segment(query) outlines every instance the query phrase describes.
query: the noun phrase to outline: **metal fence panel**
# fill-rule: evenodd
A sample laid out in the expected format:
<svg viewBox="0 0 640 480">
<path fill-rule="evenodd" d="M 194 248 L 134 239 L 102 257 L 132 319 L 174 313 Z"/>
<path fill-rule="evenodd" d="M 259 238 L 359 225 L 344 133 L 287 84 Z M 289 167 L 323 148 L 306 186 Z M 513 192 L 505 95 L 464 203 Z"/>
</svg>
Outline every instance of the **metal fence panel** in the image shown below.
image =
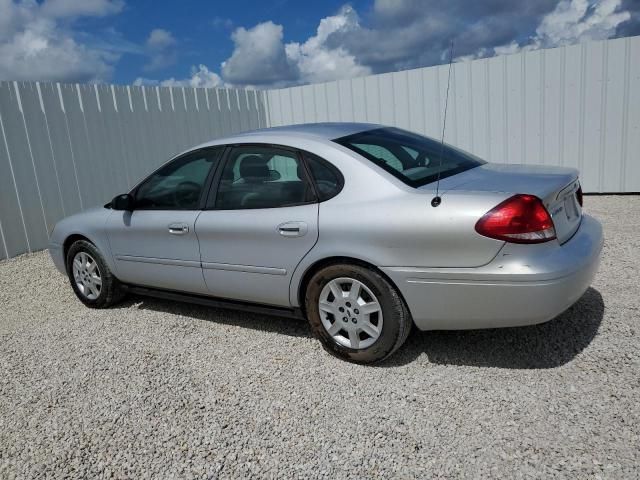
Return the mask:
<svg viewBox="0 0 640 480">
<path fill-rule="evenodd" d="M 6 114 L 3 106 L 4 101 L 9 97 L 10 84 L 0 84 L 0 222 L 2 245 L 0 252 L 4 257 L 11 257 L 23 252 L 26 245 L 28 248 L 28 240 L 24 224 L 22 207 L 18 195 L 6 131 L 4 118 Z"/>
<path fill-rule="evenodd" d="M 622 191 L 640 191 L 640 160 L 639 156 L 640 148 L 640 62 L 636 60 L 640 57 L 640 41 L 626 42 L 625 77 L 625 88 L 626 96 L 624 117 L 625 123 L 623 149 L 623 174 Z"/>
<path fill-rule="evenodd" d="M 640 192 L 640 61 L 640 37 L 625 38 L 515 54 L 454 64 L 452 68 L 445 140 L 493 162 L 558 165 L 580 168 L 584 191 L 589 192 Z M 266 91 L 269 126 L 322 121 L 362 121 L 396 126 L 438 138 L 441 134 L 449 65 L 376 75 L 307 86 Z"/>
<path fill-rule="evenodd" d="M 80 85 L 25 82 L 0 82 L 0 259 L 46 247 L 50 230 L 60 218 L 91 206 L 104 204 L 117 193 L 128 190 L 145 175 L 176 154 L 192 146 L 215 138 L 244 130 L 266 126 L 265 95 L 254 91 L 227 89 L 222 90 L 182 88 L 132 87 L 109 85 Z"/>
<path fill-rule="evenodd" d="M 169 158 L 194 145 L 243 130 L 299 123 L 334 121 L 352 121 L 389 124 L 438 138 L 442 131 L 449 65 L 439 66 L 274 90 L 205 89 L 17 82 L 0 82 L 0 259 L 46 247 L 49 229 L 61 218 L 91 206 L 106 203 L 114 194 L 127 190 Z M 579 168 L 585 192 L 640 192 L 640 174 L 640 36 L 458 63 L 452 66 L 445 140 L 493 162 L 561 165 Z"/>
<path fill-rule="evenodd" d="M 15 183 L 24 228 L 30 245 L 41 245 L 46 244 L 48 233 L 35 163 L 32 155 L 30 142 L 22 110 L 21 100 L 19 93 L 18 82 L 11 82 L 1 91 L 0 106 L 3 122 L 3 133 L 6 144 L 11 174 Z"/>
<path fill-rule="evenodd" d="M 19 98 L 19 104 L 22 108 L 22 118 L 33 168 L 33 179 L 37 187 L 44 217 L 44 221 L 47 232 L 64 213 L 62 208 L 61 191 L 57 170 L 51 152 L 51 147 L 48 140 L 47 125 L 37 87 L 34 83 L 17 84 L 16 92 Z"/>
<path fill-rule="evenodd" d="M 581 168 L 579 163 L 582 141 L 581 136 L 582 110 L 583 102 L 581 96 L 581 86 L 582 76 L 581 71 L 582 55 L 583 47 L 578 45 L 565 48 L 564 65 L 564 82 L 562 95 L 564 96 L 563 106 L 561 116 L 561 125 L 563 129 L 561 156 L 563 165 L 575 168 Z"/>
<path fill-rule="evenodd" d="M 69 135 L 68 120 L 64 111 L 64 104 L 55 84 L 38 84 L 42 99 L 45 119 L 48 130 L 47 134 L 51 149 L 51 157 L 58 173 L 57 179 L 60 185 L 63 215 L 69 215 L 78 211 L 82 208 L 79 186 L 75 166 L 75 154 Z"/>
</svg>

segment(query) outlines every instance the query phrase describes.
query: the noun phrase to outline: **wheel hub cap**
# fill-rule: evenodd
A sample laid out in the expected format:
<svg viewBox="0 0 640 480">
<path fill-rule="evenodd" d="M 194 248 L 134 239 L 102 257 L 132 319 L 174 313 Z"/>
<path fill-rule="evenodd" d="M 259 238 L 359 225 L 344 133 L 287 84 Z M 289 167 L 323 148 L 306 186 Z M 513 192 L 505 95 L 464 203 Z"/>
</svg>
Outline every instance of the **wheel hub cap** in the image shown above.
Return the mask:
<svg viewBox="0 0 640 480">
<path fill-rule="evenodd" d="M 101 272 L 96 261 L 92 256 L 85 252 L 80 252 L 75 255 L 72 266 L 73 275 L 75 283 L 81 295 L 90 300 L 94 300 L 98 298 L 100 294 L 102 286 Z"/>
<path fill-rule="evenodd" d="M 382 310 L 377 298 L 369 288 L 360 281 L 346 277 L 342 277 L 330 281 L 322 290 L 319 301 L 319 311 L 321 320 L 325 330 L 340 344 L 351 349 L 363 349 L 367 348 L 377 341 L 381 333 L 383 325 L 383 319 Z"/>
</svg>

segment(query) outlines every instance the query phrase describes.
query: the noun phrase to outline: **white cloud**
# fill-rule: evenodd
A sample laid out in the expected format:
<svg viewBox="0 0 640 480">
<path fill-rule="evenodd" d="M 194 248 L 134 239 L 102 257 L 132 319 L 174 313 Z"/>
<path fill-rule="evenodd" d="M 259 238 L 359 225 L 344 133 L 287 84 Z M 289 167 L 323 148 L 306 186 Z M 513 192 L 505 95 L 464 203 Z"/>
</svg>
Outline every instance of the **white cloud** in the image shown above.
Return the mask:
<svg viewBox="0 0 640 480">
<path fill-rule="evenodd" d="M 473 1 L 465 0 L 449 0 L 445 2 L 430 0 L 375 0 L 366 25 L 352 24 L 350 28 L 339 28 L 329 35 L 325 43 L 329 47 L 342 49 L 354 58 L 354 62 L 378 73 L 439 64 L 448 61 L 448 44 L 453 38 L 455 45 L 456 62 L 511 53 L 524 49 L 546 48 L 589 40 L 597 40 L 640 33 L 640 2 L 636 0 L 540 0 L 521 2 L 510 0 Z"/>
<path fill-rule="evenodd" d="M 219 16 L 215 16 L 211 21 L 211 25 L 216 29 L 224 29 L 229 30 L 233 28 L 234 23 L 231 19 L 224 17 Z"/>
<path fill-rule="evenodd" d="M 137 77 L 132 83 L 132 85 L 137 86 L 159 86 L 161 82 L 157 80 L 144 77 Z"/>
<path fill-rule="evenodd" d="M 507 55 L 511 54 L 516 53 L 521 50 L 521 46 L 515 41 L 513 41 L 508 44 L 500 46 L 495 47 L 493 50 L 495 55 Z M 486 56 L 487 52 L 484 51 L 482 56 Z"/>
<path fill-rule="evenodd" d="M 587 40 L 600 40 L 608 38 L 614 35 L 618 26 L 632 17 L 628 11 L 619 11 L 621 0 L 602 0 L 592 4 L 586 0 L 561 0 L 553 12 L 545 16 L 536 31 L 537 39 L 542 47 L 556 46 L 576 43 Z"/>
<path fill-rule="evenodd" d="M 154 49 L 164 49 L 171 46 L 175 45 L 176 41 L 172 34 L 168 31 L 160 28 L 155 28 L 157 29 L 152 30 L 146 42 L 148 47 Z"/>
<path fill-rule="evenodd" d="M 119 13 L 122 9 L 125 3 L 121 0 L 46 0 L 42 5 L 41 9 L 43 14 L 49 17 L 56 18 L 66 18 L 84 16 L 92 16 L 99 17 Z"/>
<path fill-rule="evenodd" d="M 320 22 L 315 35 L 302 44 L 296 43 L 288 43 L 285 48 L 288 58 L 297 65 L 300 75 L 300 80 L 304 83 L 313 83 L 322 82 L 345 78 L 349 78 L 371 74 L 371 68 L 358 64 L 354 56 L 350 54 L 341 46 L 331 47 L 326 44 L 330 35 L 336 32 L 359 28 L 358 17 L 354 9 L 349 6 L 345 6 L 336 15 L 324 18 Z"/>
<path fill-rule="evenodd" d="M 192 75 L 190 82 L 191 87 L 210 88 L 217 87 L 222 85 L 222 81 L 221 77 L 217 74 L 213 72 L 209 71 L 207 67 L 201 64 L 197 70 L 193 68 Z"/>
<path fill-rule="evenodd" d="M 470 54 L 455 57 L 452 62 L 464 62 L 473 60 L 486 57 L 489 56 L 489 52 L 486 48 L 482 48 L 477 51 L 477 52 Z M 444 61 L 444 56 L 443 59 Z"/>
<path fill-rule="evenodd" d="M 165 68 L 175 63 L 177 59 L 177 53 L 175 49 L 176 41 L 171 32 L 160 28 L 152 30 L 146 42 L 146 47 L 151 60 L 144 66 L 144 71 L 151 71 Z"/>
<path fill-rule="evenodd" d="M 283 41 L 283 27 L 268 21 L 247 29 L 240 27 L 233 32 L 231 37 L 235 46 L 231 57 L 221 64 L 221 69 L 224 79 L 233 84 L 252 84 L 256 85 L 284 83 L 296 80 L 298 75 L 295 65 L 291 63 L 286 53 Z"/>
<path fill-rule="evenodd" d="M 627 35 L 640 32 L 640 11 L 637 0 L 538 0 L 527 2 L 515 2 L 511 0 L 494 0 L 482 2 L 471 2 L 467 0 L 450 0 L 446 2 L 431 0 L 375 0 L 371 9 L 365 16 L 366 24 L 362 24 L 356 11 L 347 4 L 335 14 L 321 19 L 314 34 L 299 42 L 286 42 L 283 26 L 268 20 L 249 28 L 237 28 L 231 34 L 235 46 L 229 58 L 221 64 L 220 72 L 223 80 L 205 66 L 205 77 L 216 75 L 210 82 L 216 85 L 223 83 L 228 86 L 276 87 L 321 82 L 370 74 L 439 64 L 448 61 L 450 40 L 455 40 L 455 62 L 592 40 L 616 37 L 624 28 Z M 211 23 L 214 28 L 232 28 L 232 22 L 222 18 L 215 18 Z M 185 85 L 195 80 L 193 76 L 182 80 L 170 79 L 165 81 Z"/>
<path fill-rule="evenodd" d="M 155 86 L 180 87 L 211 88 L 220 87 L 224 85 L 219 75 L 211 71 L 204 65 L 200 64 L 198 67 L 192 66 L 191 78 L 181 79 L 170 78 L 165 80 L 157 80 L 139 77 L 132 83 L 138 87 L 144 85 Z"/>
<path fill-rule="evenodd" d="M 63 0 L 47 0 L 43 3 L 27 0 L 16 3 L 11 0 L 0 0 L 0 79 L 17 80 L 88 81 L 100 81 L 109 77 L 118 55 L 112 51 L 89 47 L 77 42 L 69 25 L 76 18 L 87 16 L 102 16 L 118 12 L 122 7 L 122 1 L 96 0 L 81 1 Z"/>
<path fill-rule="evenodd" d="M 629 0 L 539 0 L 523 3 L 506 0 L 493 0 L 489 2 L 470 2 L 466 0 L 451 0 L 445 3 L 423 0 L 375 0 L 368 17 L 368 25 L 361 25 L 357 12 L 349 5 L 343 6 L 336 14 L 321 19 L 314 35 L 301 42 L 285 42 L 283 26 L 270 21 L 260 23 L 251 28 L 237 28 L 232 34 L 234 49 L 230 57 L 220 65 L 224 84 L 258 87 L 275 87 L 326 81 L 442 63 L 448 59 L 450 39 L 455 39 L 456 62 L 540 48 L 545 48 L 588 40 L 611 38 L 617 34 L 619 26 L 631 19 Z M 230 28 L 232 23 L 217 17 L 211 24 L 216 28 Z M 165 80 L 183 85 L 192 82 L 193 78 Z M 520 43 L 517 39 L 528 34 L 528 38 Z M 219 77 L 212 82 L 219 86 Z M 205 68 L 208 75 L 216 75 Z"/>
<path fill-rule="evenodd" d="M 620 10 L 622 0 L 602 0 L 594 2 L 587 0 L 560 0 L 554 10 L 543 17 L 536 30 L 536 34 L 526 42 L 520 43 L 513 41 L 506 45 L 498 46 L 493 49 L 495 55 L 502 55 L 516 53 L 523 50 L 533 50 L 574 44 L 586 41 L 602 40 L 613 37 L 616 33 L 618 26 L 632 18 L 628 10 Z"/>
<path fill-rule="evenodd" d="M 226 82 L 237 85 L 254 86 L 269 85 L 282 86 L 291 84 L 320 82 L 371 74 L 371 69 L 358 63 L 354 56 L 350 54 L 341 46 L 332 46 L 327 43 L 330 36 L 334 33 L 359 28 L 357 13 L 350 6 L 345 6 L 335 15 L 321 19 L 315 35 L 309 38 L 303 43 L 292 42 L 285 45 L 283 41 L 283 27 L 270 21 L 259 24 L 250 29 L 237 28 L 232 35 L 235 47 L 231 57 L 222 64 L 222 75 Z"/>
</svg>

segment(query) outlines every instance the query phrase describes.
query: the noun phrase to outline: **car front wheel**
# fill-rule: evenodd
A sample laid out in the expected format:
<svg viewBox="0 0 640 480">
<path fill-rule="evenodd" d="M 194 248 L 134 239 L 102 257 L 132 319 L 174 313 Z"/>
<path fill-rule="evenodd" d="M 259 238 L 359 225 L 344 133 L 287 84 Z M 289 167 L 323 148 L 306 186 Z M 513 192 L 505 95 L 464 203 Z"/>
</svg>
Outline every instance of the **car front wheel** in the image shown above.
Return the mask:
<svg viewBox="0 0 640 480">
<path fill-rule="evenodd" d="M 307 317 L 313 332 L 328 352 L 340 358 L 357 363 L 373 363 L 385 359 L 397 350 L 405 341 L 411 329 L 412 321 L 406 306 L 393 285 L 377 272 L 361 266 L 340 264 L 329 266 L 317 272 L 311 279 L 306 290 L 305 303 Z"/>
<path fill-rule="evenodd" d="M 68 277 L 75 294 L 86 306 L 93 308 L 106 308 L 116 303 L 122 299 L 124 294 L 121 284 L 112 273 L 95 245 L 85 240 L 78 240 L 72 244 L 67 253 L 66 257 Z"/>
</svg>

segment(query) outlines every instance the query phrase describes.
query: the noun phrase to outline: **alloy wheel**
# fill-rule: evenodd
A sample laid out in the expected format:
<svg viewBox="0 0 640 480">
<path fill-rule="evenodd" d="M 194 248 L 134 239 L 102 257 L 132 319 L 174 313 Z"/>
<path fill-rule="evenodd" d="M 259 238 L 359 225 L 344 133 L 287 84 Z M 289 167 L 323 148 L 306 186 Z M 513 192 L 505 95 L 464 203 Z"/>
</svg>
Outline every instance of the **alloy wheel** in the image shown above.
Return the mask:
<svg viewBox="0 0 640 480">
<path fill-rule="evenodd" d="M 319 300 L 319 311 L 322 324 L 329 335 L 339 344 L 352 349 L 364 349 L 369 347 L 377 341 L 382 331 L 383 323 L 382 307 L 373 292 L 363 283 L 353 278 L 344 277 L 334 279 L 327 283 L 321 292 Z"/>
<path fill-rule="evenodd" d="M 98 298 L 101 292 L 102 286 L 102 279 L 98 264 L 92 256 L 82 250 L 75 255 L 72 266 L 74 280 L 77 287 L 81 294 L 86 298 L 90 300 L 94 300 Z"/>
</svg>

